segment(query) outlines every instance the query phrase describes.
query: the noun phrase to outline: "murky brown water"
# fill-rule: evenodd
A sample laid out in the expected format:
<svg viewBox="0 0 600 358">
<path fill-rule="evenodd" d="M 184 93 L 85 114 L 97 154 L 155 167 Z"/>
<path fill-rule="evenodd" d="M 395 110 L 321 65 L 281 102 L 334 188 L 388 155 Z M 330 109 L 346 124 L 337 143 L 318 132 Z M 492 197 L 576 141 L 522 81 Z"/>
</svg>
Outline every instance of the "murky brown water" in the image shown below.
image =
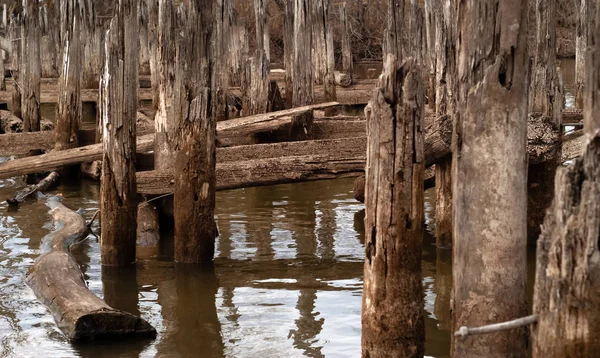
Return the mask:
<svg viewBox="0 0 600 358">
<path fill-rule="evenodd" d="M 72 345 L 58 331 L 52 317 L 24 283 L 27 270 L 39 254 L 40 241 L 51 229 L 44 200 L 29 202 L 17 211 L 9 211 L 5 203 L 0 204 L 0 336 L 2 342 L 1 356 L 9 357 L 135 357 L 139 356 L 182 357 L 278 357 L 282 356 L 337 357 L 355 357 L 360 355 L 360 322 L 363 264 L 363 206 L 352 198 L 353 181 L 349 179 L 243 189 L 219 192 L 217 196 L 217 216 L 220 233 L 214 267 L 200 268 L 172 264 L 172 242 L 167 239 L 160 250 L 141 253 L 136 271 L 109 272 L 101 270 L 98 244 L 92 239 L 74 250 L 92 291 L 114 307 L 140 314 L 158 329 L 159 336 L 153 341 Z M 437 253 L 430 233 L 425 236 L 423 270 L 426 299 L 427 355 L 445 357 L 449 349 L 449 322 L 448 299 L 451 286 L 449 252 Z M 89 219 L 98 206 L 98 184 L 84 181 L 64 185 L 55 193 L 63 196 L 66 206 L 84 209 L 84 215 Z M 21 185 L 18 181 L 0 181 L 0 198 L 8 197 Z M 427 228 L 433 230 L 432 196 L 427 192 Z"/>
</svg>

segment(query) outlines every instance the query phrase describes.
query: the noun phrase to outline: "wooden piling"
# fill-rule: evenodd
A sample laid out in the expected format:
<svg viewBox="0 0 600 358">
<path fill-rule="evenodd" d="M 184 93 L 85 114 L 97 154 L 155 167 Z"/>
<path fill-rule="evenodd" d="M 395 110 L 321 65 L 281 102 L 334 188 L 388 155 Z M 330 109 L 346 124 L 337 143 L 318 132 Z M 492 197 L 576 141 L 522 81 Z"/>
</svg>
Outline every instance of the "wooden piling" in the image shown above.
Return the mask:
<svg viewBox="0 0 600 358">
<path fill-rule="evenodd" d="M 172 1 L 166 0 L 159 0 L 158 5 L 158 24 L 157 28 L 158 34 L 158 82 L 159 100 L 158 107 L 155 118 L 155 151 L 154 161 L 155 169 L 159 171 L 172 171 L 174 167 L 175 154 L 174 141 L 178 118 L 177 111 L 178 102 L 173 100 L 173 96 L 180 93 L 174 91 L 175 61 L 176 52 L 175 43 L 176 39 L 175 16 L 175 9 Z"/>
<path fill-rule="evenodd" d="M 567 167 L 560 167 L 556 174 L 554 199 L 545 219 L 537 247 L 536 272 L 534 291 L 533 311 L 539 315 L 538 323 L 532 327 L 532 350 L 534 358 L 561 356 L 566 357 L 595 357 L 600 355 L 600 294 L 600 253 L 598 245 L 600 222 L 600 120 L 597 114 L 600 108 L 600 12 L 598 12 L 590 41 L 591 50 L 586 63 L 586 79 L 584 93 L 584 108 L 586 145 L 583 156 L 577 159 Z"/>
<path fill-rule="evenodd" d="M 458 106 L 460 114 L 454 120 L 453 157 L 454 163 L 453 176 L 454 230 L 453 261 L 454 290 L 453 305 L 453 332 L 462 326 L 479 326 L 518 318 L 526 315 L 525 285 L 527 276 L 526 257 L 526 190 L 527 168 L 526 148 L 527 130 L 527 88 L 524 80 L 527 76 L 527 2 L 523 0 L 468 0 L 457 2 L 458 30 L 458 77 L 459 81 Z M 484 356 L 507 357 L 526 357 L 526 329 L 521 329 L 463 338 L 453 337 L 451 356 L 460 357 L 479 357 Z"/>
<path fill-rule="evenodd" d="M 135 261 L 136 241 L 137 206 L 135 168 L 136 138 L 136 122 L 137 102 L 139 45 L 138 41 L 138 0 L 119 0 L 115 16 L 111 21 L 106 37 L 104 73 L 101 80 L 101 94 L 100 113 L 103 129 L 103 158 L 101 184 L 101 257 L 103 266 L 121 266 L 131 264 Z"/>
<path fill-rule="evenodd" d="M 294 0 L 285 0 L 284 34 L 284 57 L 285 79 L 285 98 L 286 108 L 291 108 L 293 101 L 293 80 L 294 58 Z"/>
<path fill-rule="evenodd" d="M 347 4 L 348 3 L 344 2 L 341 7 L 340 14 L 340 20 L 342 24 L 342 68 L 344 73 L 350 76 L 351 81 L 354 77 L 353 58 L 351 48 L 350 35 L 349 31 L 350 31 L 347 13 Z"/>
<path fill-rule="evenodd" d="M 591 9 L 592 0 L 575 0 L 577 7 L 576 11 L 577 17 L 576 44 L 575 73 L 575 107 L 579 109 L 583 108 L 583 95 L 585 79 L 586 74 L 585 69 L 586 51 L 589 45 L 589 34 L 594 18 Z"/>
<path fill-rule="evenodd" d="M 265 113 L 269 111 L 269 84 L 270 60 L 268 56 L 269 36 L 266 8 L 266 0 L 254 0 L 254 7 L 256 23 L 256 39 L 257 47 L 254 56 L 247 61 L 247 73 L 246 77 L 249 81 L 248 94 L 244 98 L 243 110 L 244 116 Z"/>
<path fill-rule="evenodd" d="M 23 40 L 22 58 L 23 72 L 22 89 L 23 87 L 22 108 L 22 116 L 24 123 L 24 131 L 28 132 L 39 131 L 41 117 L 39 105 L 40 105 L 41 79 L 40 46 L 40 42 L 39 3 L 35 0 L 27 0 L 26 6 L 24 6 L 24 17 L 21 36 Z"/>
<path fill-rule="evenodd" d="M 81 81 L 81 55 L 82 55 L 80 43 L 80 12 L 79 1 L 71 0 L 61 0 L 60 7 L 62 9 L 60 22 L 62 49 L 64 52 L 60 72 L 59 87 L 59 101 L 57 106 L 56 125 L 56 141 L 55 150 L 61 150 L 69 149 L 77 146 L 78 136 L 81 120 L 82 107 L 80 95 Z"/>
<path fill-rule="evenodd" d="M 160 93 L 158 88 L 159 84 L 159 56 L 158 37 L 159 9 L 159 0 L 145 0 L 148 13 L 148 37 L 149 59 L 149 63 L 151 76 L 152 98 L 152 106 L 154 111 L 158 110 L 160 98 Z"/>
<path fill-rule="evenodd" d="M 177 152 L 175 166 L 174 210 L 175 228 L 175 261 L 185 263 L 209 262 L 213 260 L 215 239 L 217 232 L 214 216 L 216 181 L 215 169 L 216 163 L 215 141 L 216 135 L 216 125 L 211 84 L 213 63 L 221 59 L 213 57 L 212 49 L 214 13 L 212 0 L 193 0 L 183 4 L 181 20 L 182 35 L 177 44 L 176 82 L 181 84 L 175 90 L 184 91 L 180 101 L 177 105 L 181 108 L 177 131 L 176 144 Z"/>
<path fill-rule="evenodd" d="M 318 4 L 319 9 L 318 14 L 320 16 L 312 21 L 322 23 L 321 28 L 323 32 L 322 37 L 324 41 L 323 45 L 324 47 L 320 54 L 322 58 L 319 62 L 323 63 L 323 76 L 322 81 L 324 85 L 324 96 L 326 102 L 336 101 L 335 65 L 335 61 L 333 41 L 332 21 L 329 13 L 331 4 L 331 0 L 319 0 L 315 2 Z M 325 110 L 325 116 L 330 116 L 335 115 L 335 108 L 329 108 Z"/>
<path fill-rule="evenodd" d="M 47 1 L 42 4 L 40 14 L 41 24 L 40 28 L 41 34 L 40 41 L 41 75 L 44 78 L 57 78 L 60 74 L 60 65 L 62 61 L 62 57 L 61 34 L 60 35 L 61 27 L 60 23 L 61 19 L 61 8 L 59 7 L 60 1 Z"/>
<path fill-rule="evenodd" d="M 94 0 L 81 0 L 80 5 L 82 9 L 81 38 L 80 38 L 84 53 L 82 67 L 82 88 L 98 88 L 104 61 L 104 36 L 105 28 L 98 19 L 96 7 Z"/>
<path fill-rule="evenodd" d="M 528 139 L 532 140 L 532 134 L 536 134 L 535 139 L 540 143 L 544 143 L 549 147 L 554 147 L 553 155 L 538 163 L 531 165 L 528 172 L 528 200 L 527 213 L 528 237 L 530 242 L 534 243 L 540 235 L 540 228 L 543 222 L 546 210 L 551 206 L 554 192 L 554 181 L 556 168 L 561 164 L 561 150 L 562 132 L 561 128 L 563 103 L 563 95 L 562 80 L 556 65 L 556 0 L 535 0 L 536 24 L 536 39 L 535 58 L 532 70 L 531 81 L 529 92 L 529 129 L 534 129 L 534 133 L 528 134 Z"/>
<path fill-rule="evenodd" d="M 378 87 L 374 91 L 367 117 L 367 131 L 368 137 L 366 173 L 365 266 L 362 315 L 362 357 L 396 356 L 403 357 L 418 357 L 424 355 L 424 309 L 421 267 L 421 258 L 424 212 L 423 197 L 424 158 L 423 153 L 423 129 L 424 91 L 420 69 L 411 58 L 399 67 L 393 55 L 388 55 Z"/>
<path fill-rule="evenodd" d="M 310 2 L 307 0 L 294 0 L 294 57 L 293 90 L 292 107 L 298 107 L 312 104 L 314 96 L 312 60 L 311 61 L 312 45 L 311 14 Z M 309 138 L 312 134 L 313 114 L 311 112 L 293 116 L 290 134 L 292 138 L 299 140 Z"/>
<path fill-rule="evenodd" d="M 13 50 L 11 56 L 12 74 L 14 82 L 13 84 L 14 88 L 11 100 L 11 111 L 17 118 L 22 118 L 22 86 L 23 76 L 22 69 L 20 65 L 20 62 L 22 58 L 22 52 L 23 42 L 21 34 L 22 19 L 12 13 L 10 19 L 10 37 Z"/>
</svg>

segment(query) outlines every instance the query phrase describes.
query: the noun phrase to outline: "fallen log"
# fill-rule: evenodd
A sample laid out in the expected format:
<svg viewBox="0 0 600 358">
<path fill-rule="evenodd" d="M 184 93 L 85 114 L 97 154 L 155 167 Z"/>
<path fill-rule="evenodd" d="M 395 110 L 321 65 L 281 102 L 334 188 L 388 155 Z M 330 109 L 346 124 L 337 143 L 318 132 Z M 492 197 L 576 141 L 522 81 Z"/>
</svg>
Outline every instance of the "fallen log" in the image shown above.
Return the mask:
<svg viewBox="0 0 600 358">
<path fill-rule="evenodd" d="M 52 314 L 58 326 L 71 341 L 93 340 L 97 338 L 127 336 L 156 337 L 156 330 L 148 322 L 141 318 L 126 312 L 114 309 L 92 293 L 88 288 L 78 264 L 70 253 L 70 247 L 86 237 L 88 233 L 88 228 L 83 218 L 78 214 L 64 206 L 55 197 L 47 201 L 56 230 L 45 237 L 42 243 L 42 254 L 30 269 L 26 281 L 40 301 L 46 305 Z"/>
<path fill-rule="evenodd" d="M 16 194 L 13 198 L 7 199 L 7 203 L 12 206 L 17 206 L 24 201 L 29 197 L 37 192 L 41 192 L 49 190 L 54 187 L 58 185 L 59 179 L 60 177 L 57 171 L 53 171 L 38 183 L 34 185 L 31 185 L 20 191 Z"/>
<path fill-rule="evenodd" d="M 333 107 L 340 104 L 337 102 L 328 102 L 319 104 L 303 106 L 280 111 L 261 114 L 221 121 L 217 123 L 217 131 L 231 130 L 231 129 L 273 120 L 283 117 L 301 114 L 314 110 Z"/>
<path fill-rule="evenodd" d="M 70 165 L 102 159 L 102 144 L 95 144 L 87 146 L 60 151 L 53 152 L 41 155 L 22 158 L 17 159 L 0 163 L 0 179 L 16 176 L 53 170 Z M 137 138 L 137 152 L 145 152 L 153 150 L 154 134 L 149 134 Z"/>
</svg>

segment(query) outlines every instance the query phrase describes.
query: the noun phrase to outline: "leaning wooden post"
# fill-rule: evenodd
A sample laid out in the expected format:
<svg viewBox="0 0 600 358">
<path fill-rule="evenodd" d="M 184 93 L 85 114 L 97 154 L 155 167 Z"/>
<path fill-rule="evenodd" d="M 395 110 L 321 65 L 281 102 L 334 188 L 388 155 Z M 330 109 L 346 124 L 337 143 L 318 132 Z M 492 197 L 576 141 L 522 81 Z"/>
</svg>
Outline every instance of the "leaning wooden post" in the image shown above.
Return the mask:
<svg viewBox="0 0 600 358">
<path fill-rule="evenodd" d="M 284 32 L 283 36 L 284 40 L 284 56 L 285 78 L 286 83 L 285 88 L 285 102 L 287 108 L 292 108 L 293 96 L 293 79 L 294 57 L 294 0 L 285 0 Z"/>
<path fill-rule="evenodd" d="M 181 19 L 182 36 L 177 43 L 176 82 L 183 85 L 175 87 L 182 92 L 180 103 L 175 104 L 181 107 L 176 140 L 177 151 L 175 165 L 174 206 L 175 232 L 175 261 L 186 263 L 209 262 L 213 260 L 215 239 L 217 232 L 214 216 L 216 181 L 215 169 L 216 165 L 215 141 L 216 137 L 216 120 L 213 111 L 212 70 L 214 62 L 221 60 L 213 57 L 212 49 L 214 13 L 212 0 L 192 0 L 184 3 Z"/>
<path fill-rule="evenodd" d="M 344 73 L 350 76 L 351 80 L 352 80 L 354 76 L 353 63 L 353 59 L 351 49 L 350 35 L 349 30 L 350 32 L 349 24 L 347 16 L 347 5 L 345 1 L 342 5 L 340 13 L 342 26 L 342 68 Z"/>
<path fill-rule="evenodd" d="M 453 259 L 454 295 L 453 301 L 454 331 L 463 326 L 478 326 L 514 319 L 526 315 L 525 285 L 527 276 L 526 251 L 527 107 L 527 53 L 526 49 L 527 29 L 527 0 L 467 0 L 458 2 L 458 44 L 459 114 L 454 120 L 453 158 L 455 162 L 453 174 L 454 232 Z M 519 329 L 491 334 L 458 338 L 453 336 L 452 354 L 456 357 L 508 356 L 526 357 L 526 329 Z"/>
<path fill-rule="evenodd" d="M 311 58 L 312 38 L 312 34 L 310 16 L 311 8 L 308 0 L 294 0 L 294 57 L 293 90 L 292 107 L 297 107 L 312 104 L 314 96 L 312 62 Z M 291 138 L 298 139 L 304 139 L 312 136 L 313 112 L 308 112 L 293 117 L 290 132 Z"/>
<path fill-rule="evenodd" d="M 56 141 L 55 150 L 61 150 L 69 149 L 77 146 L 78 138 L 78 133 L 81 121 L 82 108 L 80 94 L 81 80 L 81 55 L 82 55 L 80 43 L 80 12 L 79 1 L 75 0 L 61 0 L 61 17 L 60 21 L 61 29 L 61 40 L 64 53 L 62 57 L 62 65 L 60 69 L 59 88 L 59 100 L 57 108 L 56 123 Z"/>
<path fill-rule="evenodd" d="M 590 27 L 593 21 L 593 16 L 591 13 L 591 4 L 592 0 L 577 0 L 576 3 L 579 7 L 576 9 L 577 19 L 576 44 L 575 79 L 575 107 L 580 109 L 583 108 L 583 95 L 585 79 L 585 57 L 586 51 L 589 45 L 589 33 Z"/>
<path fill-rule="evenodd" d="M 112 20 L 106 35 L 105 62 L 100 88 L 100 113 L 103 129 L 103 157 L 101 183 L 101 257 L 103 265 L 116 266 L 132 264 L 135 260 L 136 248 L 137 206 L 137 192 L 135 170 L 136 136 L 136 128 L 139 46 L 137 33 L 138 23 L 138 0 L 119 0 L 115 16 Z"/>
<path fill-rule="evenodd" d="M 559 167 L 556 174 L 554 199 L 545 219 L 537 247 L 536 274 L 534 290 L 533 310 L 539 316 L 537 325 L 532 326 L 533 358 L 552 357 L 600 357 L 600 279 L 600 253 L 598 243 L 600 235 L 600 116 L 600 50 L 600 10 L 596 19 L 596 26 L 590 40 L 591 50 L 587 60 L 584 96 L 584 129 L 586 138 L 584 154 L 567 167 Z"/>
<path fill-rule="evenodd" d="M 392 355 L 400 357 L 422 357 L 424 353 L 424 306 L 421 267 L 421 258 L 424 214 L 423 193 L 424 162 L 423 147 L 423 133 L 424 91 L 421 72 L 417 64 L 410 58 L 399 67 L 394 55 L 388 55 L 380 80 L 366 111 L 368 140 L 366 173 L 365 264 L 362 312 L 362 357 L 379 357 Z"/>
<path fill-rule="evenodd" d="M 175 154 L 174 141 L 178 118 L 177 113 L 177 101 L 174 102 L 173 96 L 180 93 L 174 90 L 175 60 L 176 53 L 175 44 L 175 9 L 172 1 L 168 0 L 159 0 L 158 7 L 158 84 L 159 97 L 158 108 L 155 117 L 155 132 L 154 159 L 155 170 L 160 171 L 172 171 L 174 167 Z"/>
<path fill-rule="evenodd" d="M 554 180 L 556 168 L 561 164 L 561 144 L 562 133 L 561 129 L 563 102 L 562 89 L 562 81 L 556 65 L 556 0 L 535 0 L 537 32 L 536 37 L 535 59 L 532 70 L 529 94 L 529 129 L 536 128 L 533 132 L 528 134 L 528 138 L 535 139 L 540 143 L 544 143 L 552 150 L 548 150 L 549 155 L 538 163 L 533 163 L 531 157 L 528 175 L 528 203 L 527 212 L 528 238 L 535 242 L 540 234 L 540 227 L 543 222 L 546 210 L 550 207 L 553 197 Z"/>
<path fill-rule="evenodd" d="M 23 53 L 22 61 L 23 69 L 23 76 L 22 85 L 23 89 L 22 96 L 22 115 L 24 130 L 26 132 L 40 131 L 41 116 L 40 111 L 41 73 L 40 50 L 40 36 L 41 34 L 39 20 L 39 3 L 35 0 L 26 0 L 27 2 L 23 9 L 24 13 L 24 17 L 22 29 Z"/>
</svg>

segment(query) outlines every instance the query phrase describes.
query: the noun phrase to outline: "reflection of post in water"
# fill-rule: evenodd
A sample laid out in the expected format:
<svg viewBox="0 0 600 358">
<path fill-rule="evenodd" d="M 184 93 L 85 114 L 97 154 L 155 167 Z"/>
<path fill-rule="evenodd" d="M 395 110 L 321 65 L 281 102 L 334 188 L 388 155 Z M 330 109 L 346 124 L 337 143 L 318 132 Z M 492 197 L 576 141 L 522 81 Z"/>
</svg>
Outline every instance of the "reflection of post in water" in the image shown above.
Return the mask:
<svg viewBox="0 0 600 358">
<path fill-rule="evenodd" d="M 434 313 L 438 320 L 439 328 L 441 330 L 451 330 L 451 311 L 450 303 L 452 287 L 452 250 L 437 248 L 436 261 L 436 273 L 434 289 L 436 296 L 434 307 Z"/>
<path fill-rule="evenodd" d="M 275 219 L 273 217 L 273 198 L 270 197 L 270 191 L 262 188 L 247 189 L 247 193 L 246 200 L 251 213 L 259 213 L 253 217 L 248 219 L 246 223 L 246 230 L 247 240 L 254 243 L 257 250 L 256 257 L 263 260 L 268 260 L 273 259 L 274 253 L 271 244 L 271 233 L 272 223 Z"/>
<path fill-rule="evenodd" d="M 304 190 L 296 190 L 292 189 L 289 193 L 290 205 L 287 207 L 293 211 L 286 213 L 287 222 L 293 238 L 296 243 L 297 258 L 315 255 L 317 246 L 315 231 L 316 221 L 315 200 Z"/>
<path fill-rule="evenodd" d="M 297 329 L 291 330 L 289 336 L 293 338 L 295 348 L 303 350 L 304 356 L 313 357 L 321 357 L 323 356 L 321 352 L 322 347 L 315 347 L 313 344 L 317 336 L 321 332 L 324 322 L 324 318 L 316 319 L 317 313 L 314 312 L 315 306 L 315 301 L 317 297 L 317 289 L 301 289 L 296 308 L 299 311 L 300 317 L 295 321 Z"/>
<path fill-rule="evenodd" d="M 219 235 L 217 239 L 218 241 L 218 245 L 219 257 L 224 258 L 231 258 L 232 243 L 231 236 L 232 231 L 231 228 L 232 224 L 229 218 L 219 217 L 217 220 L 217 226 L 219 230 Z"/>
<path fill-rule="evenodd" d="M 175 279 L 160 283 L 158 293 L 158 301 L 161 305 L 166 329 L 161 341 L 157 346 L 157 356 L 173 356 L 190 357 L 194 356 L 213 357 L 224 357 L 224 346 L 222 340 L 220 323 L 218 319 L 215 299 L 219 286 L 213 265 L 206 266 L 175 264 Z"/>
<path fill-rule="evenodd" d="M 320 224 L 317 230 L 317 234 L 319 242 L 319 256 L 323 259 L 331 259 L 335 257 L 334 238 L 336 227 L 336 215 L 335 211 L 336 205 L 329 200 L 321 201 L 317 206 L 317 210 L 321 213 L 320 220 Z"/>
<path fill-rule="evenodd" d="M 113 308 L 125 311 L 135 315 L 139 315 L 138 300 L 138 290 L 135 265 L 122 267 L 102 266 L 102 280 L 104 299 L 107 304 Z"/>
<path fill-rule="evenodd" d="M 354 215 L 354 230 L 357 232 L 360 243 L 364 246 L 365 242 L 365 229 L 364 225 L 365 213 L 365 209 L 361 209 L 363 210 L 357 211 Z"/>
<path fill-rule="evenodd" d="M 228 312 L 226 319 L 233 323 L 236 326 L 238 326 L 238 320 L 240 316 L 238 309 L 233 302 L 234 294 L 234 288 L 230 287 L 222 287 L 223 295 L 222 293 L 223 301 L 223 307 L 226 307 Z"/>
</svg>

